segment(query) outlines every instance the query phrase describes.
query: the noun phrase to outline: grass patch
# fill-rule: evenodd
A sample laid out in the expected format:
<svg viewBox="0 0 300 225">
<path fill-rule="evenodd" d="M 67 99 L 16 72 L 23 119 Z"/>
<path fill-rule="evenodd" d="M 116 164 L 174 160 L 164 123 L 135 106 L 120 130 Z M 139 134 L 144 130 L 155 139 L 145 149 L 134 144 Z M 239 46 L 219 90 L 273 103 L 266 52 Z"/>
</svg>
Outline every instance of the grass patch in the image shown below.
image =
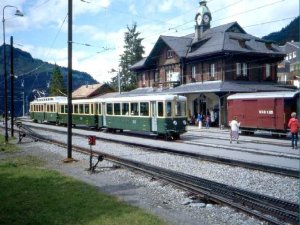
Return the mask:
<svg viewBox="0 0 300 225">
<path fill-rule="evenodd" d="M 8 142 L 9 143 L 5 143 L 5 137 L 2 135 L 0 135 L 0 152 L 14 152 L 18 150 L 18 147 L 15 145 Z M 13 140 L 13 138 L 9 138 L 9 142 L 11 140 Z"/>
<path fill-rule="evenodd" d="M 101 224 L 106 225 L 136 225 L 144 224 L 158 225 L 165 224 L 162 220 L 150 215 L 135 207 L 130 206 L 119 201 L 115 198 L 101 193 L 94 187 L 68 177 L 63 176 L 56 172 L 41 167 L 42 162 L 35 158 L 28 156 L 4 161 L 0 161 L 0 224 L 3 225 L 34 225 L 61 225 L 97 225 Z"/>
</svg>

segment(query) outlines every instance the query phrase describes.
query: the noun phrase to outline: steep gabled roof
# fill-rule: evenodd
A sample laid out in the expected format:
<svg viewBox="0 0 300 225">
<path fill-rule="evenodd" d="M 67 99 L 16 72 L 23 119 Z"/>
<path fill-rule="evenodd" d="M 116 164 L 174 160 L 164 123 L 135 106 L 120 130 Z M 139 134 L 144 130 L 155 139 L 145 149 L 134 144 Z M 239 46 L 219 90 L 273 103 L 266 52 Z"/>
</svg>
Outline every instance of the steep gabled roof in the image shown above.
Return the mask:
<svg viewBox="0 0 300 225">
<path fill-rule="evenodd" d="M 189 48 L 189 46 L 192 40 L 192 38 L 188 37 L 184 37 L 164 36 L 160 36 L 158 40 L 155 44 L 150 53 L 147 57 L 142 60 L 139 61 L 129 68 L 134 70 L 139 69 L 145 66 L 150 66 L 155 63 L 155 59 L 160 55 L 162 47 L 167 46 L 174 51 L 176 55 L 180 58 L 185 57 Z"/>
<path fill-rule="evenodd" d="M 273 54 L 283 56 L 284 54 L 278 46 L 270 42 L 253 36 L 246 33 L 240 26 L 237 22 L 231 23 L 212 28 L 204 32 L 202 38 L 198 42 L 194 43 L 194 47 L 191 48 L 192 51 L 187 54 L 187 58 L 201 57 L 212 54 L 224 52 L 246 53 L 263 54 Z"/>
<path fill-rule="evenodd" d="M 96 94 L 98 90 L 102 87 L 103 84 L 95 84 L 91 85 L 83 85 L 74 91 L 73 90 L 72 97 L 72 98 L 76 99 L 83 98 L 87 98 L 91 97 Z"/>
<path fill-rule="evenodd" d="M 163 46 L 167 46 L 173 50 L 179 58 L 184 58 L 191 59 L 204 57 L 215 54 L 229 52 L 251 54 L 270 54 L 282 57 L 285 55 L 281 48 L 273 43 L 248 34 L 245 31 L 237 22 L 234 22 L 222 25 L 206 30 L 199 41 L 194 41 L 195 33 L 181 37 L 165 36 L 160 36 L 153 48 L 148 57 L 134 64 L 130 69 L 135 70 L 147 67 L 156 66 L 156 60 L 160 54 Z"/>
</svg>

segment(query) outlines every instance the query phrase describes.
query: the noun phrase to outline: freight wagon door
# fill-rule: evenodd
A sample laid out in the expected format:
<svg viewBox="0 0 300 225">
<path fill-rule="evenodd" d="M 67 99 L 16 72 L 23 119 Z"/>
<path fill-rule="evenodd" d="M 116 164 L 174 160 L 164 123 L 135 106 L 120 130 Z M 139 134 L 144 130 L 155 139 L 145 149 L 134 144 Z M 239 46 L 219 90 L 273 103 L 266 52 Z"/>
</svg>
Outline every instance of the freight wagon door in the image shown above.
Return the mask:
<svg viewBox="0 0 300 225">
<path fill-rule="evenodd" d="M 249 99 L 251 100 L 242 100 L 241 105 L 237 107 L 241 107 L 243 110 L 240 121 L 241 123 L 241 127 L 250 128 L 256 128 L 257 126 L 257 101 L 255 100 Z"/>
<path fill-rule="evenodd" d="M 151 102 L 151 126 L 152 132 L 157 132 L 157 115 L 156 102 Z"/>
</svg>

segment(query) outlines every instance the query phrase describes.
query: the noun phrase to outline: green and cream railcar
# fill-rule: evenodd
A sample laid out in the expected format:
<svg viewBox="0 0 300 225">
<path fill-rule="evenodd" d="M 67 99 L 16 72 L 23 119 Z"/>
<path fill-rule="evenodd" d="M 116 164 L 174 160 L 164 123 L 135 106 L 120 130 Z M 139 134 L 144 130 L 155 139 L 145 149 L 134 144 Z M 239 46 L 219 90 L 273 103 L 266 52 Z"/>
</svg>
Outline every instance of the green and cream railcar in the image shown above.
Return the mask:
<svg viewBox="0 0 300 225">
<path fill-rule="evenodd" d="M 43 97 L 35 100 L 30 103 L 30 108 L 29 110 L 31 119 L 35 122 L 41 122 L 57 123 L 58 121 L 58 105 L 62 103 L 67 101 L 67 97 Z"/>
<path fill-rule="evenodd" d="M 80 100 L 73 100 L 72 103 L 72 125 L 84 126 L 93 127 L 98 127 L 98 104 L 96 99 L 82 99 Z M 67 102 L 65 102 L 59 104 L 58 115 L 59 113 L 59 124 L 63 124 L 63 125 L 67 124 L 68 120 L 68 106 Z"/>
<path fill-rule="evenodd" d="M 178 138 L 180 134 L 184 133 L 186 130 L 186 123 L 187 119 L 186 112 L 186 97 L 174 95 L 153 95 L 149 96 L 127 97 L 110 98 L 104 99 L 105 103 L 103 104 L 105 111 L 103 114 L 103 126 L 115 130 L 125 130 L 149 132 L 170 137 Z"/>
</svg>

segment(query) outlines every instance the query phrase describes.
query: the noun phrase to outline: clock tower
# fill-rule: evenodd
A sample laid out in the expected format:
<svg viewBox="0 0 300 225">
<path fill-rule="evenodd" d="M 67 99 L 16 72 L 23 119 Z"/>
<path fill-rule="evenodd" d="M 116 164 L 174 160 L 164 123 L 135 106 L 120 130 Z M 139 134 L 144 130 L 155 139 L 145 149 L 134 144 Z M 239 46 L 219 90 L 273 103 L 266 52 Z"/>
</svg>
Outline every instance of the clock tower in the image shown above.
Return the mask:
<svg viewBox="0 0 300 225">
<path fill-rule="evenodd" d="M 195 27 L 195 41 L 199 41 L 202 36 L 203 32 L 204 32 L 208 29 L 210 29 L 210 23 L 212 19 L 211 13 L 209 9 L 206 5 L 207 2 L 205 0 L 201 0 L 199 4 L 200 4 L 200 6 L 196 14 L 195 19 L 196 24 Z"/>
</svg>

